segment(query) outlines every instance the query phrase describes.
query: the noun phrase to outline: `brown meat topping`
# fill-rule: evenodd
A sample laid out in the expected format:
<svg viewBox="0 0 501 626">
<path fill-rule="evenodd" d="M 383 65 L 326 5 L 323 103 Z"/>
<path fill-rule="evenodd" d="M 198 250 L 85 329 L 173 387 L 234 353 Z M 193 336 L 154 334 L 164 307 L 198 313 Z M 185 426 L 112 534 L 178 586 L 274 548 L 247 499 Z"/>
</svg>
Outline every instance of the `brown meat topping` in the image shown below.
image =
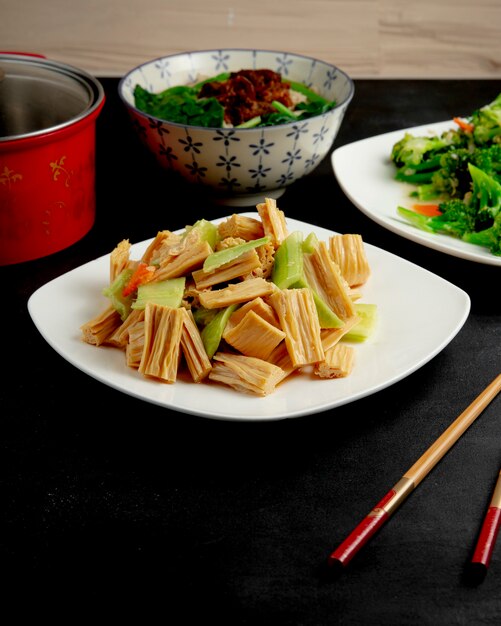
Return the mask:
<svg viewBox="0 0 501 626">
<path fill-rule="evenodd" d="M 261 70 L 243 70 L 231 73 L 228 80 L 221 82 L 216 81 L 205 83 L 200 92 L 199 97 L 214 97 L 221 103 L 225 110 L 225 122 L 236 126 L 248 120 L 275 111 L 271 103 L 275 100 L 290 108 L 293 104 L 290 94 L 290 86 L 288 82 L 283 82 L 280 74 L 271 70 L 263 69 Z"/>
</svg>

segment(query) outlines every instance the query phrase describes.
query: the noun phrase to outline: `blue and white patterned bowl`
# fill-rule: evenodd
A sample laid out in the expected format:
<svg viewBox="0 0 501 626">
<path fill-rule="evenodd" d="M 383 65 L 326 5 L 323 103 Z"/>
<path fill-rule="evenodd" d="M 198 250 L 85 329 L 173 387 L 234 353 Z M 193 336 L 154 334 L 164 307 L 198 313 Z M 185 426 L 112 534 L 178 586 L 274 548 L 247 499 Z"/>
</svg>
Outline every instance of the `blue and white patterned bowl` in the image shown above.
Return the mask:
<svg viewBox="0 0 501 626">
<path fill-rule="evenodd" d="M 334 65 L 312 58 L 287 52 L 249 49 L 222 49 L 181 53 L 158 58 L 137 67 L 126 74 L 119 83 L 118 91 L 142 140 L 164 168 L 178 172 L 185 179 L 212 192 L 215 202 L 237 206 L 251 206 L 263 201 L 264 196 L 279 198 L 288 186 L 300 178 L 311 173 L 327 154 L 335 139 L 346 110 L 354 94 L 354 84 L 349 76 Z M 149 91 L 157 93 L 173 86 L 193 83 L 226 71 L 238 71 L 242 69 L 269 69 L 280 73 L 283 78 L 303 83 L 327 99 L 337 101 L 337 106 L 327 113 L 306 120 L 262 128 L 208 128 L 184 125 L 159 119 L 143 113 L 134 106 L 134 88 L 138 84 Z"/>
</svg>

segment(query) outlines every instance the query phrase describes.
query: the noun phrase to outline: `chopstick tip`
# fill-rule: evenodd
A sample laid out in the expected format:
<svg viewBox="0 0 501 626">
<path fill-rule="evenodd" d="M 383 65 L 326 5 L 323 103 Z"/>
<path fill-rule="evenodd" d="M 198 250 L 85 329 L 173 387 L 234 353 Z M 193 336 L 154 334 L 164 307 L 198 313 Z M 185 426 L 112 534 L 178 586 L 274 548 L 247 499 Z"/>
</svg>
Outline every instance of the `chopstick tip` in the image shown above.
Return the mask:
<svg viewBox="0 0 501 626">
<path fill-rule="evenodd" d="M 465 573 L 465 582 L 470 586 L 475 586 L 479 585 L 483 582 L 486 577 L 487 573 L 487 568 L 485 564 L 478 562 L 470 562 L 467 567 Z"/>
<path fill-rule="evenodd" d="M 320 581 L 324 583 L 329 583 L 334 581 L 340 578 L 344 571 L 345 567 L 340 560 L 334 559 L 329 558 L 320 565 L 317 569 L 317 574 Z"/>
</svg>

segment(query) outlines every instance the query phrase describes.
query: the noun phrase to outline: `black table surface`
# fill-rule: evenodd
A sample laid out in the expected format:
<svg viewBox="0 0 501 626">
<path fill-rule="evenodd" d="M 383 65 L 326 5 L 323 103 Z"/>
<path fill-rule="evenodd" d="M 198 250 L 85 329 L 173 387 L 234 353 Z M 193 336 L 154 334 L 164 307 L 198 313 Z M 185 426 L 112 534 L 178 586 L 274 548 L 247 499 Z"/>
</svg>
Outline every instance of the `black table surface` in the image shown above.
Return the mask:
<svg viewBox="0 0 501 626">
<path fill-rule="evenodd" d="M 416 244 L 379 226 L 352 205 L 338 185 L 328 156 L 313 173 L 292 185 L 277 203 L 286 215 L 340 232 L 360 232 L 365 241 L 412 261 L 464 289 L 471 297 L 471 311 L 462 329 L 442 351 L 415 372 L 382 391 L 336 409 L 292 419 L 258 423 L 214 420 L 175 412 L 123 394 L 91 378 L 64 360 L 44 341 L 29 316 L 26 303 L 33 292 L 48 281 L 109 251 L 124 237 L 134 242 L 152 237 L 159 229 L 179 229 L 201 217 L 210 219 L 229 214 L 229 209 L 212 203 L 167 176 L 140 145 L 117 95 L 118 78 L 102 78 L 107 102 L 97 122 L 97 219 L 90 233 L 68 249 L 39 260 L 1 268 L 5 304 L 0 432 L 0 564 L 10 583 L 5 599 L 16 598 L 18 611 L 34 601 L 40 614 L 52 615 L 68 599 L 74 616 L 88 610 L 96 600 L 105 600 L 112 611 L 160 608 L 167 623 L 204 623 L 254 625 L 322 626 L 326 624 L 438 625 L 501 624 L 501 544 L 495 549 L 488 575 L 481 585 L 471 585 L 465 574 L 501 464 L 501 397 L 494 400 L 371 541 L 361 550 L 337 580 L 325 581 L 320 572 L 327 556 L 501 370 L 500 268 L 462 259 Z M 373 135 L 464 115 L 492 100 L 501 90 L 500 80 L 356 80 L 355 94 L 333 148 Z"/>
</svg>

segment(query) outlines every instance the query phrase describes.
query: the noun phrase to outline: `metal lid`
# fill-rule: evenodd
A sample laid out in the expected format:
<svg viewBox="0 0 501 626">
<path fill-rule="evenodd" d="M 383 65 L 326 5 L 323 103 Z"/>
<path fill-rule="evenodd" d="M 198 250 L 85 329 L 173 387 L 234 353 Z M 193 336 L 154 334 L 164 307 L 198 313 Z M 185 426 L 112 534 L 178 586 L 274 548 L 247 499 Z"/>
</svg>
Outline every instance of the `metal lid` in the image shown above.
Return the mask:
<svg viewBox="0 0 501 626">
<path fill-rule="evenodd" d="M 57 130 L 75 122 L 87 115 L 101 104 L 104 94 L 102 86 L 95 78 L 83 71 L 68 65 L 29 55 L 4 53 L 0 55 L 0 142 L 34 136 Z"/>
</svg>

